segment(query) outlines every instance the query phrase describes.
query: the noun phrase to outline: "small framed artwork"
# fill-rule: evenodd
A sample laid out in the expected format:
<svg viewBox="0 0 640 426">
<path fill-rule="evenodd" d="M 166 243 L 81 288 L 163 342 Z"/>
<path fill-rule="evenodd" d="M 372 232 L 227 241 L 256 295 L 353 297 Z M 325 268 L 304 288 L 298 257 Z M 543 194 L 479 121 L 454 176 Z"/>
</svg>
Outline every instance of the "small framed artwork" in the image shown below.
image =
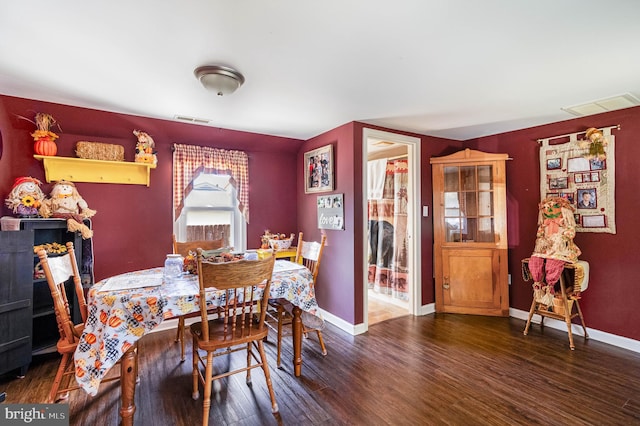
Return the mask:
<svg viewBox="0 0 640 426">
<path fill-rule="evenodd" d="M 553 197 L 557 197 L 560 195 L 557 193 L 546 193 L 546 197 L 549 198 Z"/>
<path fill-rule="evenodd" d="M 573 193 L 561 192 L 563 193 L 559 193 L 559 196 L 566 199 L 570 204 L 574 204 L 575 202 L 575 194 Z"/>
<path fill-rule="evenodd" d="M 318 196 L 317 201 L 317 215 L 318 227 L 319 229 L 344 230 L 344 213 L 343 200 L 344 194 L 330 194 L 332 195 Z"/>
<path fill-rule="evenodd" d="M 590 178 L 591 182 L 599 182 L 600 180 L 600 172 L 596 172 L 598 171 L 594 172 L 591 172 L 590 174 Z"/>
<path fill-rule="evenodd" d="M 585 189 L 577 189 L 577 200 L 578 204 L 577 205 L 578 209 L 596 209 L 597 204 L 596 193 L 596 188 L 589 188 Z"/>
<path fill-rule="evenodd" d="M 549 158 L 551 159 L 547 159 L 547 170 L 557 170 L 561 169 L 561 158 Z"/>
<path fill-rule="evenodd" d="M 591 174 L 589 173 L 583 173 L 582 176 L 582 182 L 591 182 Z"/>
<path fill-rule="evenodd" d="M 577 183 L 582 183 L 583 181 L 582 174 L 580 173 L 575 173 L 574 176 L 574 182 Z"/>
<path fill-rule="evenodd" d="M 605 215 L 582 215 L 582 228 L 601 228 L 606 227 L 606 220 Z"/>
<path fill-rule="evenodd" d="M 590 166 L 590 170 L 602 170 L 606 168 L 606 160 L 594 159 L 590 159 L 589 162 Z"/>
<path fill-rule="evenodd" d="M 568 188 L 568 177 L 558 177 L 556 178 L 550 178 L 549 181 L 549 189 L 564 189 Z"/>
<path fill-rule="evenodd" d="M 574 214 L 574 220 L 576 224 L 577 225 L 581 225 L 581 215 L 579 214 Z"/>
<path fill-rule="evenodd" d="M 305 180 L 305 193 L 331 192 L 334 188 L 334 172 L 333 149 L 332 145 L 327 145 L 308 152 L 304 153 Z"/>
</svg>

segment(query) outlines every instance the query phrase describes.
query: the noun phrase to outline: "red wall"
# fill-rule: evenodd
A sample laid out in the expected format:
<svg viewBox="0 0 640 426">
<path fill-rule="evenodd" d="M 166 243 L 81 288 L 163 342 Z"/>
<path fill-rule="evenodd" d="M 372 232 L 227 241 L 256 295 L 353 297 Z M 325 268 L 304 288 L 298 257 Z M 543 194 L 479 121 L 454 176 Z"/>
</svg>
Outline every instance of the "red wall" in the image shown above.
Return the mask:
<svg viewBox="0 0 640 426">
<path fill-rule="evenodd" d="M 521 259 L 530 256 L 534 246 L 537 224 L 537 205 L 540 199 L 539 145 L 537 139 L 583 131 L 590 127 L 605 127 L 621 124 L 621 130 L 614 130 L 616 150 L 615 154 L 616 170 L 615 205 L 617 234 L 591 233 L 578 233 L 574 240 L 582 252 L 580 259 L 590 262 L 590 276 L 589 287 L 580 303 L 582 308 L 587 326 L 605 332 L 633 339 L 640 340 L 640 312 L 638 305 L 640 290 L 637 279 L 640 268 L 637 262 L 638 239 L 637 216 L 640 209 L 640 197 L 636 196 L 640 179 L 638 163 L 640 156 L 640 147 L 637 136 L 640 132 L 640 106 L 623 110 L 565 121 L 477 139 L 467 143 L 467 147 L 492 152 L 504 152 L 514 159 L 507 164 L 508 228 L 509 250 L 509 270 L 512 276 L 512 284 L 510 288 L 510 306 L 528 312 L 531 302 L 531 282 L 524 282 L 521 275 L 520 264 Z"/>
<path fill-rule="evenodd" d="M 304 176 L 304 152 L 329 144 L 333 145 L 335 190 L 331 193 L 344 193 L 344 231 L 330 230 L 321 230 L 327 234 L 327 238 L 316 286 L 316 296 L 320 307 L 352 324 L 356 323 L 354 313 L 359 309 L 361 315 L 362 307 L 356 304 L 356 300 L 362 300 L 362 289 L 353 284 L 363 279 L 356 279 L 357 274 L 362 275 L 354 265 L 361 265 L 362 253 L 356 252 L 355 247 L 356 224 L 354 220 L 354 213 L 359 207 L 354 201 L 354 149 L 353 124 L 347 124 L 327 132 L 304 143 L 298 155 L 298 177 Z M 299 195 L 297 212 L 300 231 L 304 232 L 304 239 L 320 241 L 321 231 L 317 227 L 317 196 L 330 194 L 304 194 L 304 178 L 299 178 L 297 189 Z"/>
<path fill-rule="evenodd" d="M 361 204 L 364 196 L 362 183 L 363 129 L 368 128 L 421 138 L 421 205 L 432 205 L 431 171 L 429 161 L 430 156 L 447 155 L 463 148 L 461 142 L 420 135 L 355 122 L 346 124 L 316 137 L 304 143 L 298 158 L 298 176 L 303 176 L 305 172 L 302 168 L 304 152 L 329 144 L 333 145 L 336 168 L 334 178 L 336 185 L 334 193 L 344 193 L 345 231 L 327 230 L 327 248 L 324 252 L 316 289 L 316 294 L 320 307 L 352 324 L 361 324 L 364 320 L 363 304 L 364 288 L 363 266 L 365 261 L 363 251 L 363 235 L 365 215 Z M 421 223 L 422 230 L 421 241 L 422 268 L 421 272 L 422 294 L 422 304 L 434 303 L 433 272 L 433 229 L 431 217 L 423 217 Z M 318 239 L 320 235 L 316 222 L 316 206 L 317 194 L 304 194 L 303 180 L 299 180 L 298 187 L 298 221 L 301 231 Z"/>
<path fill-rule="evenodd" d="M 61 124 L 59 155 L 71 156 L 76 141 L 84 140 L 124 144 L 128 161 L 132 160 L 135 144 L 133 129 L 145 130 L 155 139 L 160 164 L 151 173 L 151 186 L 78 183 L 77 187 L 90 206 L 99 212 L 93 219 L 96 279 L 126 271 L 159 265 L 170 248 L 172 227 L 171 200 L 171 144 L 182 143 L 243 150 L 249 153 L 251 222 L 248 227 L 249 247 L 256 247 L 264 229 L 287 233 L 303 231 L 306 238 L 317 240 L 321 234 L 316 225 L 316 194 L 303 194 L 303 152 L 328 144 L 334 147 L 336 193 L 344 193 L 345 231 L 327 231 L 328 240 L 317 287 L 317 298 L 322 308 L 352 324 L 363 323 L 363 278 L 362 144 L 362 129 L 366 127 L 418 137 L 421 141 L 421 205 L 432 205 L 430 157 L 450 154 L 466 147 L 491 152 L 504 152 L 514 159 L 507 163 L 507 180 L 510 289 L 510 307 L 528 312 L 531 300 L 531 287 L 521 279 L 520 260 L 531 255 L 535 238 L 539 192 L 538 139 L 598 127 L 620 124 L 622 129 L 616 132 L 616 210 L 617 234 L 579 233 L 574 240 L 583 252 L 581 258 L 591 263 L 590 285 L 581 302 L 588 327 L 640 341 L 640 314 L 636 306 L 640 296 L 640 286 L 634 285 L 638 269 L 635 263 L 638 232 L 634 226 L 640 206 L 640 198 L 634 195 L 639 181 L 637 160 L 640 156 L 640 146 L 635 135 L 640 134 L 640 107 L 587 117 L 461 142 L 418 135 L 357 123 L 349 123 L 304 142 L 297 140 L 85 109 L 0 95 L 0 129 L 3 141 L 3 152 L 0 161 L 0 194 L 8 194 L 15 177 L 31 175 L 44 181 L 43 164 L 33 159 L 32 124 L 17 116 L 33 117 L 37 111 L 51 113 Z M 421 239 L 422 261 L 422 304 L 434 303 L 432 252 L 432 217 L 423 218 Z M 51 185 L 45 184 L 43 190 L 48 193 Z M 4 205 L 2 215 L 10 214 Z"/>
<path fill-rule="evenodd" d="M 29 134 L 36 128 L 33 124 L 17 117 L 33 118 L 36 112 L 45 112 L 54 116 L 61 125 L 58 156 L 72 156 L 76 141 L 91 141 L 124 144 L 126 161 L 133 161 L 136 139 L 132 131 L 139 128 L 153 136 L 158 152 L 158 167 L 151 171 L 151 186 L 111 184 L 77 183 L 77 188 L 90 207 L 99 213 L 93 218 L 94 238 L 95 279 L 99 280 L 118 273 L 161 265 L 167 252 L 171 252 L 172 216 L 172 143 L 190 144 L 246 151 L 249 156 L 250 178 L 250 223 L 247 230 L 249 248 L 258 247 L 261 235 L 266 228 L 286 233 L 297 232 L 296 155 L 302 142 L 298 140 L 222 129 L 80 108 L 0 95 L 0 130 L 2 134 L 4 150 L 0 163 L 0 193 L 3 200 L 10 191 L 15 178 L 21 176 L 33 176 L 43 181 L 43 191 L 48 194 L 52 186 L 45 182 L 42 163 L 33 158 L 33 141 Z M 3 204 L 2 215 L 12 214 Z"/>
</svg>

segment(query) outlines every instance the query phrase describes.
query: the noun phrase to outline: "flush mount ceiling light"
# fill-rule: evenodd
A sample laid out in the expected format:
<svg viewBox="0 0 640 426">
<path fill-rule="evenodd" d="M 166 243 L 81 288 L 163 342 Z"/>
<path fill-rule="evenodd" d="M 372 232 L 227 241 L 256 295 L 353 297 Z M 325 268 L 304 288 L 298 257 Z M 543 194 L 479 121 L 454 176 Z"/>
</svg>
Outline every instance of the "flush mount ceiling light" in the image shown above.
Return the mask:
<svg viewBox="0 0 640 426">
<path fill-rule="evenodd" d="M 212 65 L 210 66 L 202 66 L 195 69 L 194 73 L 203 86 L 209 90 L 214 91 L 218 96 L 222 96 L 231 94 L 241 86 L 244 82 L 244 76 L 239 72 L 229 67 Z"/>
</svg>

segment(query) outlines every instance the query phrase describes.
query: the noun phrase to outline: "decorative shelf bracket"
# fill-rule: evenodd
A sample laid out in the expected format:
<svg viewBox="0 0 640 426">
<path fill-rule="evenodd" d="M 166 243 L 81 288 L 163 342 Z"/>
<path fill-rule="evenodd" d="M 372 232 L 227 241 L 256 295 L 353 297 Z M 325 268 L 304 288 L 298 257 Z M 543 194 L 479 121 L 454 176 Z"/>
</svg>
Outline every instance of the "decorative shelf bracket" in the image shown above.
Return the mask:
<svg viewBox="0 0 640 426">
<path fill-rule="evenodd" d="M 46 180 L 48 182 L 63 180 L 74 182 L 105 183 L 120 184 L 137 184 L 150 186 L 150 169 L 155 169 L 157 165 L 145 163 L 118 161 L 108 161 L 65 157 L 33 155 L 35 158 L 43 162 Z"/>
</svg>

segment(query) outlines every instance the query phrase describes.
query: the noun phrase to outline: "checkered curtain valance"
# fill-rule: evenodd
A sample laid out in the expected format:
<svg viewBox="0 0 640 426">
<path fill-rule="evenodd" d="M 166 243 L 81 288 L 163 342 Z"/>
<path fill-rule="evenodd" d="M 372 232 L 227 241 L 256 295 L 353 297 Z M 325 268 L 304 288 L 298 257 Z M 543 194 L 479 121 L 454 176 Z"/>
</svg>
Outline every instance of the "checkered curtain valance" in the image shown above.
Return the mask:
<svg viewBox="0 0 640 426">
<path fill-rule="evenodd" d="M 244 152 L 192 145 L 174 144 L 173 161 L 173 206 L 175 214 L 175 219 L 179 217 L 184 205 L 184 200 L 192 189 L 192 181 L 200 172 L 230 175 L 232 184 L 236 188 L 240 211 L 249 224 L 249 184 L 248 155 Z"/>
</svg>

